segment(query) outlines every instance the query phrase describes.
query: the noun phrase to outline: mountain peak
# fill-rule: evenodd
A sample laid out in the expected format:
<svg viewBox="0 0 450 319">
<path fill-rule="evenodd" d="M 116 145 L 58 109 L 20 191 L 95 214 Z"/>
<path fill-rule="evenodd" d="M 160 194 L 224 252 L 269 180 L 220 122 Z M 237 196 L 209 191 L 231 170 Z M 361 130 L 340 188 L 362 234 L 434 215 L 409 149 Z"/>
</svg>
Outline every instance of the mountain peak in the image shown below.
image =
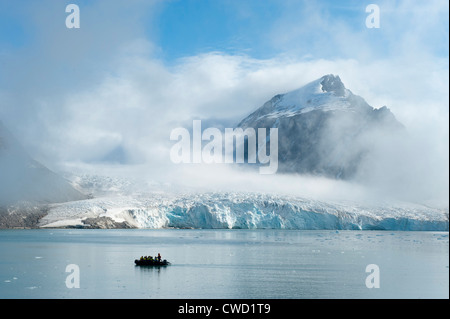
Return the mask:
<svg viewBox="0 0 450 319">
<path fill-rule="evenodd" d="M 350 179 L 359 177 L 361 170 L 366 170 L 369 162 L 364 162 L 371 156 L 371 152 L 377 152 L 376 148 L 389 140 L 381 140 L 381 136 L 389 136 L 401 132 L 402 126 L 388 108 L 375 109 L 371 106 L 361 97 L 354 94 L 344 86 L 339 76 L 328 74 L 307 84 L 296 90 L 277 95 L 243 120 L 238 126 L 242 128 L 279 128 L 278 143 L 278 172 L 326 176 L 338 179 Z M 377 140 L 376 146 L 372 143 L 366 142 Z"/>
<path fill-rule="evenodd" d="M 346 89 L 343 83 L 338 75 L 328 74 L 305 85 L 295 90 L 283 94 L 279 94 L 275 96 L 241 122 L 239 125 L 244 125 L 264 117 L 276 118 L 283 117 L 290 117 L 316 110 L 329 111 L 353 108 L 357 104 L 367 104 L 365 103 L 355 103 L 358 99 L 350 90 Z"/>
<path fill-rule="evenodd" d="M 346 88 L 338 75 L 328 74 L 297 89 L 281 95 L 274 104 L 274 110 L 293 111 L 299 111 L 304 112 L 319 108 L 326 108 L 329 106 L 334 109 L 334 107 L 348 107 L 350 104 L 348 98 L 353 95 L 351 91 Z"/>
<path fill-rule="evenodd" d="M 325 92 L 333 93 L 337 96 L 345 96 L 346 89 L 339 76 L 338 75 L 336 76 L 332 74 L 331 74 L 323 76 L 320 80 L 322 81 L 320 83 L 322 87 L 322 91 Z"/>
</svg>

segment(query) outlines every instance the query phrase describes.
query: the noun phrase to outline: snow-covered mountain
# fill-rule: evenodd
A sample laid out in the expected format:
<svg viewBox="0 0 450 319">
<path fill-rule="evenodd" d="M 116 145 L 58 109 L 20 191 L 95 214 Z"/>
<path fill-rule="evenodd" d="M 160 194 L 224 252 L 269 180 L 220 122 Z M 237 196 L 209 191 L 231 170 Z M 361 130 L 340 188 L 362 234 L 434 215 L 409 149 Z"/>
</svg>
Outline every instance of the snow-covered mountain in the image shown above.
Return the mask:
<svg viewBox="0 0 450 319">
<path fill-rule="evenodd" d="M 331 75 L 326 75 L 294 91 L 284 94 L 276 95 L 262 106 L 239 123 L 237 127 L 246 128 L 278 128 L 278 154 L 279 172 L 308 174 L 343 179 L 351 179 L 360 171 L 362 161 L 371 156 L 372 150 L 401 132 L 403 127 L 386 106 L 375 110 L 361 97 L 354 94 L 344 86 L 339 76 Z"/>
<path fill-rule="evenodd" d="M 4 125 L 0 121 L 0 207 L 24 201 L 38 203 L 54 203 L 85 199 L 88 197 L 75 188 L 65 179 L 30 157 L 14 136 L 8 131 Z"/>
</svg>

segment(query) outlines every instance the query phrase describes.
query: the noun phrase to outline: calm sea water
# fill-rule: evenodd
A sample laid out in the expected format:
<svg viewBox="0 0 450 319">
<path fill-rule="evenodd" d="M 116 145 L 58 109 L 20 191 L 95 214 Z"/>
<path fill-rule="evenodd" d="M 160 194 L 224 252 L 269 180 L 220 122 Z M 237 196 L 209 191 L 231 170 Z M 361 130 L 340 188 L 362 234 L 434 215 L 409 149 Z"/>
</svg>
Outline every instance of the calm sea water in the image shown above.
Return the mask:
<svg viewBox="0 0 450 319">
<path fill-rule="evenodd" d="M 223 298 L 284 298 L 449 298 L 449 232 L 328 231 L 234 230 L 54 230 L 0 230 L 0 298 L 168 298 L 172 299 Z M 145 268 L 135 266 L 133 260 L 143 255 L 157 255 L 158 252 L 173 264 L 167 267 Z M 367 288 L 366 278 L 377 274 L 365 271 L 368 264 L 377 264 L 379 271 L 379 288 Z M 68 288 L 67 283 L 74 285 L 77 272 L 65 267 L 75 264 L 79 271 L 79 288 Z"/>
</svg>

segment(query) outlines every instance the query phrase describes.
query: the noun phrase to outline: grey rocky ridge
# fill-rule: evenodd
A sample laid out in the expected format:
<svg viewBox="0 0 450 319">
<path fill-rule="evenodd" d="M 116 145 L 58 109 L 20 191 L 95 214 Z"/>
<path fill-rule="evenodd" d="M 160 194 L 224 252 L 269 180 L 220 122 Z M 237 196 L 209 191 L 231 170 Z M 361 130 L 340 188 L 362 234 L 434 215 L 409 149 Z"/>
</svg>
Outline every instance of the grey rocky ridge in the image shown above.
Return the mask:
<svg viewBox="0 0 450 319">
<path fill-rule="evenodd" d="M 403 126 L 386 106 L 376 109 L 371 106 L 361 97 L 354 94 L 345 87 L 339 76 L 329 74 L 322 77 L 292 92 L 275 96 L 240 122 L 237 126 L 243 129 L 250 128 L 278 128 L 278 149 L 279 173 L 294 173 L 328 177 L 347 180 L 357 178 L 363 175 L 362 169 L 373 154 L 374 149 L 385 143 L 391 143 L 394 137 L 403 135 L 405 131 Z"/>
<path fill-rule="evenodd" d="M 75 188 L 65 179 L 35 160 L 30 156 L 6 127 L 0 122 L 0 228 L 7 227 L 33 227 L 41 217 L 45 215 L 47 210 L 46 204 L 79 200 L 86 199 L 87 196 Z"/>
</svg>

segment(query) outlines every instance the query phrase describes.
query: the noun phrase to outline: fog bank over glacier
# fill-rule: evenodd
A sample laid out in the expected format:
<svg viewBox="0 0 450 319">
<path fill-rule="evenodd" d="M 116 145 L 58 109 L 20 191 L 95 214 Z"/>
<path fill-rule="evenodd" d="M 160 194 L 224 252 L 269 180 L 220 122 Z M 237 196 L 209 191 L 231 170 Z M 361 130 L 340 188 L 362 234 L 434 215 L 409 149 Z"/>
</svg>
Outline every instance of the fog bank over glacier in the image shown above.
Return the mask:
<svg viewBox="0 0 450 319">
<path fill-rule="evenodd" d="M 202 179 L 186 181 L 177 185 L 169 183 L 149 182 L 144 179 L 131 179 L 123 177 L 130 174 L 128 170 L 123 176 L 88 175 L 67 176 L 76 186 L 90 191 L 93 198 L 85 200 L 52 205 L 48 213 L 39 223 L 39 227 L 118 228 L 173 228 L 254 229 L 304 229 L 421 230 L 448 231 L 448 207 L 441 203 L 414 203 L 401 201 L 371 193 L 359 186 L 347 182 L 324 179 L 274 175 L 264 183 L 257 177 L 262 175 L 245 172 L 238 173 L 224 166 L 222 174 L 216 174 L 217 180 L 211 183 L 208 191 Z M 229 182 L 231 176 L 236 178 L 233 183 Z"/>
</svg>

